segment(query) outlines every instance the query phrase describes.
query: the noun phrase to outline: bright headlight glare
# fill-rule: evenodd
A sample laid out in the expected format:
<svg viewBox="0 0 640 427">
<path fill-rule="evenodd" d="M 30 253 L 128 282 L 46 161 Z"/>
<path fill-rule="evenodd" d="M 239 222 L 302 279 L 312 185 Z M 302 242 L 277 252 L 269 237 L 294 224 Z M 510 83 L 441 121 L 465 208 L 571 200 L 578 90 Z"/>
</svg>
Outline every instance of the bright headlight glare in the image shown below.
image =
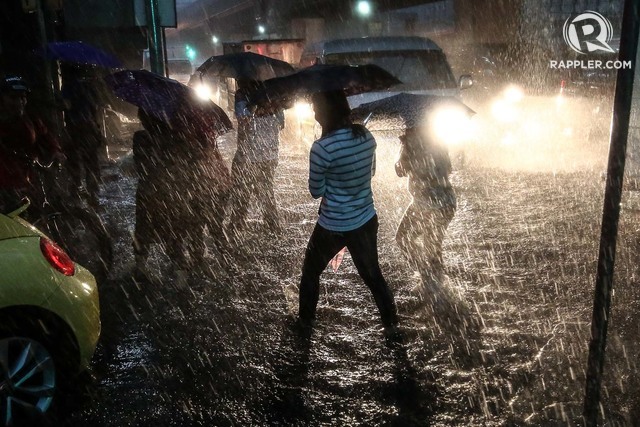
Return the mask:
<svg viewBox="0 0 640 427">
<path fill-rule="evenodd" d="M 517 111 L 517 107 L 503 99 L 498 99 L 492 104 L 491 110 L 493 117 L 503 122 L 507 123 L 515 121 L 518 115 Z"/>
<path fill-rule="evenodd" d="M 520 101 L 524 98 L 524 92 L 520 87 L 511 85 L 513 86 L 511 86 L 507 87 L 504 92 L 504 99 L 509 102 L 514 103 L 516 103 Z"/>
<path fill-rule="evenodd" d="M 294 108 L 295 114 L 298 119 L 301 120 L 309 119 L 314 117 L 314 113 L 312 105 L 310 103 L 302 101 L 295 102 Z"/>
<path fill-rule="evenodd" d="M 210 100 L 212 96 L 213 93 L 211 88 L 208 84 L 200 83 L 194 87 L 194 91 L 195 90 L 198 97 L 204 100 Z"/>
<path fill-rule="evenodd" d="M 435 112 L 432 117 L 433 129 L 435 137 L 448 144 L 458 144 L 463 142 L 469 140 L 472 134 L 472 127 L 471 118 L 468 113 L 464 109 L 456 107 L 445 107 Z"/>
</svg>

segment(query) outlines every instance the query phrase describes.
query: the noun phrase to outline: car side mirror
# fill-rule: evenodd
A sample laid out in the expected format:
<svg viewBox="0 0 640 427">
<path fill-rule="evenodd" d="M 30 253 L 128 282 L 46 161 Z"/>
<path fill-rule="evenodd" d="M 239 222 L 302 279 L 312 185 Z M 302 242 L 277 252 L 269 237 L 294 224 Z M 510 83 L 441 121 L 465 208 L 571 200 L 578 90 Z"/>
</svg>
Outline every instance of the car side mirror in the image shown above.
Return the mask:
<svg viewBox="0 0 640 427">
<path fill-rule="evenodd" d="M 473 79 L 471 75 L 467 74 L 463 75 L 461 75 L 458 80 L 458 85 L 461 90 L 467 89 L 473 86 Z"/>
</svg>

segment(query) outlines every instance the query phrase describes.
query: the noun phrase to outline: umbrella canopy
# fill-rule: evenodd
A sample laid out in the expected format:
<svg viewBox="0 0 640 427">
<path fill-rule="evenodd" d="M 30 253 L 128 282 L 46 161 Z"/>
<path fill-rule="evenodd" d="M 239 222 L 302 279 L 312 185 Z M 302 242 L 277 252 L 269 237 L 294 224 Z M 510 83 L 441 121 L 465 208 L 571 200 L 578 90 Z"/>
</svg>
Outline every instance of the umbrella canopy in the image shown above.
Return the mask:
<svg viewBox="0 0 640 427">
<path fill-rule="evenodd" d="M 424 123 L 429 113 L 437 109 L 450 107 L 458 109 L 470 117 L 475 112 L 455 97 L 401 93 L 396 95 L 368 103 L 363 104 L 352 110 L 352 119 L 356 122 L 366 122 L 367 127 L 371 130 L 401 130 L 407 128 L 418 127 Z"/>
<path fill-rule="evenodd" d="M 200 100 L 194 90 L 174 80 L 143 70 L 124 70 L 105 77 L 105 81 L 118 97 L 140 108 L 149 114 L 172 125 L 177 125 L 181 122 L 186 122 L 205 131 L 213 130 L 219 133 L 223 133 L 233 128 L 231 121 L 224 111 L 210 100 Z"/>
<path fill-rule="evenodd" d="M 397 78 L 379 66 L 371 64 L 357 66 L 341 65 L 322 65 L 308 67 L 288 76 L 271 79 L 263 82 L 263 88 L 252 93 L 249 97 L 249 106 L 256 108 L 257 114 L 264 114 L 291 107 L 297 98 L 308 96 L 320 92 L 343 90 L 347 96 L 373 91 L 385 90 L 394 85 L 402 83 Z"/>
<path fill-rule="evenodd" d="M 40 52 L 46 59 L 55 60 L 76 64 L 93 65 L 108 68 L 122 68 L 122 63 L 114 56 L 96 47 L 81 41 L 67 41 L 63 42 L 52 42 L 47 44 Z"/>
<path fill-rule="evenodd" d="M 236 79 L 245 79 L 261 81 L 290 74 L 294 72 L 294 68 L 287 62 L 250 52 L 237 52 L 228 54 L 213 56 L 206 60 L 197 70 L 209 76 L 224 77 L 228 77 Z"/>
</svg>

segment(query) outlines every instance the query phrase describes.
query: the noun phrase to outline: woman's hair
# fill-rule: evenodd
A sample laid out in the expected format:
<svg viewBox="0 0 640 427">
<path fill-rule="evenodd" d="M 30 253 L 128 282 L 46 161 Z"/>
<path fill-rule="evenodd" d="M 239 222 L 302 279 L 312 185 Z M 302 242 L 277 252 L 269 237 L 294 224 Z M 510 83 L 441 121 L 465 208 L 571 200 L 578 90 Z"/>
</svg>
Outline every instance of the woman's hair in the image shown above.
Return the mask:
<svg viewBox="0 0 640 427">
<path fill-rule="evenodd" d="M 327 121 L 323 129 L 323 135 L 337 129 L 350 127 L 356 136 L 361 137 L 365 136 L 365 128 L 361 125 L 357 124 L 353 124 L 350 117 L 351 113 L 351 109 L 344 91 L 340 90 L 336 91 L 320 92 L 312 95 L 312 101 L 315 108 L 321 109 L 325 116 Z"/>
</svg>

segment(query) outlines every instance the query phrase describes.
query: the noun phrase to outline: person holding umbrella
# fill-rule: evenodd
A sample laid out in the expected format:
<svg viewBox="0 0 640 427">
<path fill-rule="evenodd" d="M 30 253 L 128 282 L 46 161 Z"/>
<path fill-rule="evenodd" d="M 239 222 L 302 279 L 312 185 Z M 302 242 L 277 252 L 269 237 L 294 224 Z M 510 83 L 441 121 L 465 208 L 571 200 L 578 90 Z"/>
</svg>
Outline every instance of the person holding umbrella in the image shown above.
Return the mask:
<svg viewBox="0 0 640 427">
<path fill-rule="evenodd" d="M 62 93 L 65 108 L 64 113 L 65 128 L 69 137 L 65 149 L 68 154 L 68 167 L 73 181 L 74 191 L 81 193 L 86 191 L 89 205 L 95 209 L 99 207 L 98 195 L 101 177 L 100 152 L 106 149 L 106 141 L 101 127 L 103 108 L 105 102 L 100 92 L 98 84 L 100 82 L 95 75 L 95 69 L 88 65 L 74 64 L 64 64 L 62 71 L 63 78 Z"/>
<path fill-rule="evenodd" d="M 238 125 L 237 136 L 237 147 L 232 164 L 233 188 L 230 200 L 230 217 L 228 234 L 236 239 L 245 227 L 250 198 L 255 198 L 262 212 L 264 220 L 269 231 L 279 233 L 281 229 L 274 191 L 274 178 L 279 156 L 279 133 L 284 127 L 284 115 L 281 110 L 272 115 L 254 116 L 247 107 L 247 94 L 259 87 L 260 81 L 241 78 L 237 80 L 238 88 L 236 93 L 235 110 Z"/>
<path fill-rule="evenodd" d="M 136 225 L 134 237 L 135 268 L 134 277 L 145 279 L 152 277 L 145 266 L 151 243 L 161 243 L 176 267 L 176 276 L 180 278 L 189 270 L 205 269 L 204 263 L 205 246 L 203 238 L 206 226 L 219 251 L 223 241 L 222 225 L 224 208 L 232 180 L 215 142 L 217 135 L 193 122 L 194 112 L 186 108 L 179 112 L 175 120 L 168 124 L 139 108 L 139 118 L 145 130 L 136 132 L 133 139 L 133 153 L 139 179 L 136 195 Z"/>
<path fill-rule="evenodd" d="M 447 148 L 437 142 L 432 138 L 424 138 L 419 127 L 409 127 L 400 137 L 401 145 L 399 157 L 395 165 L 396 174 L 400 177 L 408 177 L 408 186 L 412 199 L 399 224 L 396 233 L 396 241 L 410 265 L 421 273 L 423 284 L 423 290 L 433 290 L 443 283 L 444 275 L 442 244 L 448 226 L 454 216 L 457 204 L 455 193 L 449 179 L 452 167 Z"/>
<path fill-rule="evenodd" d="M 250 200 L 254 198 L 262 212 L 265 224 L 270 232 L 279 233 L 281 228 L 274 192 L 274 178 L 279 156 L 279 133 L 284 127 L 284 116 L 282 108 L 269 113 L 257 116 L 247 106 L 249 94 L 260 88 L 262 81 L 291 74 L 294 70 L 290 63 L 251 52 L 239 52 L 212 56 L 198 68 L 202 76 L 215 77 L 227 77 L 235 79 L 237 88 L 235 96 L 234 110 L 238 125 L 237 134 L 237 147 L 232 164 L 233 188 L 230 198 L 230 217 L 227 234 L 236 240 L 245 227 Z"/>
<path fill-rule="evenodd" d="M 442 294 L 444 273 L 442 245 L 448 226 L 455 214 L 457 202 L 454 190 L 449 180 L 452 166 L 444 135 L 452 139 L 456 134 L 449 129 L 445 133 L 443 126 L 463 128 L 475 112 L 454 97 L 401 93 L 394 96 L 361 105 L 352 111 L 352 117 L 356 120 L 366 119 L 368 128 L 375 130 L 398 130 L 403 131 L 399 138 L 401 143 L 399 158 L 395 165 L 396 174 L 400 177 L 408 177 L 408 189 L 412 199 L 397 228 L 396 241 L 411 266 L 421 274 L 422 286 L 416 288 L 423 295 L 437 296 Z"/>
<path fill-rule="evenodd" d="M 364 126 L 353 124 L 350 118 L 351 111 L 346 95 L 375 90 L 382 90 L 401 82 L 377 65 L 360 66 L 313 66 L 291 75 L 266 81 L 261 89 L 251 94 L 250 105 L 260 112 L 268 113 L 284 106 L 291 106 L 298 96 L 311 96 L 316 120 L 322 128 L 322 136 L 312 144 L 309 160 L 309 190 L 313 198 L 320 198 L 319 217 L 306 247 L 300 283 L 298 323 L 306 332 L 312 327 L 319 298 L 320 277 L 332 258 L 347 246 L 359 274 L 372 293 L 383 324 L 388 331 L 393 332 L 398 322 L 398 317 L 394 297 L 381 271 L 378 259 L 377 243 L 378 219 L 374 205 L 371 182 L 375 169 L 375 157 L 376 141 Z"/>
<path fill-rule="evenodd" d="M 115 56 L 83 41 L 61 41 L 48 43 L 35 52 L 49 60 L 60 61 L 62 76 L 62 95 L 64 106 L 64 117 L 65 127 L 68 137 L 65 142 L 65 151 L 68 155 L 68 166 L 75 188 L 70 191 L 87 192 L 89 205 L 98 208 L 98 195 L 101 175 L 100 162 L 101 152 L 105 152 L 107 143 L 101 126 L 103 119 L 105 101 L 102 84 L 98 77 L 98 69 L 121 68 L 123 64 Z"/>
<path fill-rule="evenodd" d="M 315 141 L 311 147 L 309 173 L 309 191 L 313 197 L 322 199 L 319 210 L 319 218 L 306 248 L 300 285 L 299 306 L 299 318 L 302 323 L 310 325 L 314 317 L 319 297 L 319 278 L 331 259 L 344 247 L 348 248 L 358 272 L 372 293 L 385 327 L 391 327 L 398 323 L 397 312 L 393 295 L 381 272 L 378 260 L 377 243 L 378 219 L 374 205 L 371 182 L 375 169 L 375 155 L 376 141 L 365 127 L 352 124 L 349 118 L 350 112 L 349 104 L 343 91 L 318 92 L 312 96 L 312 101 L 316 119 L 322 128 L 321 138 Z"/>
<path fill-rule="evenodd" d="M 174 264 L 177 279 L 183 279 L 187 271 L 196 268 L 204 272 L 204 231 L 206 227 L 220 250 L 223 242 L 222 224 L 226 199 L 231 183 L 229 172 L 218 149 L 216 141 L 218 136 L 232 128 L 231 122 L 222 109 L 210 101 L 197 100 L 197 96 L 193 90 L 175 81 L 144 70 L 127 70 L 110 75 L 106 80 L 117 96 L 139 107 L 139 116 L 144 129 L 135 133 L 133 142 L 134 158 L 139 177 L 136 199 L 136 228 L 134 238 L 134 251 L 136 258 L 134 277 L 142 280 L 153 278 L 145 266 L 151 243 L 163 243 Z"/>
</svg>

